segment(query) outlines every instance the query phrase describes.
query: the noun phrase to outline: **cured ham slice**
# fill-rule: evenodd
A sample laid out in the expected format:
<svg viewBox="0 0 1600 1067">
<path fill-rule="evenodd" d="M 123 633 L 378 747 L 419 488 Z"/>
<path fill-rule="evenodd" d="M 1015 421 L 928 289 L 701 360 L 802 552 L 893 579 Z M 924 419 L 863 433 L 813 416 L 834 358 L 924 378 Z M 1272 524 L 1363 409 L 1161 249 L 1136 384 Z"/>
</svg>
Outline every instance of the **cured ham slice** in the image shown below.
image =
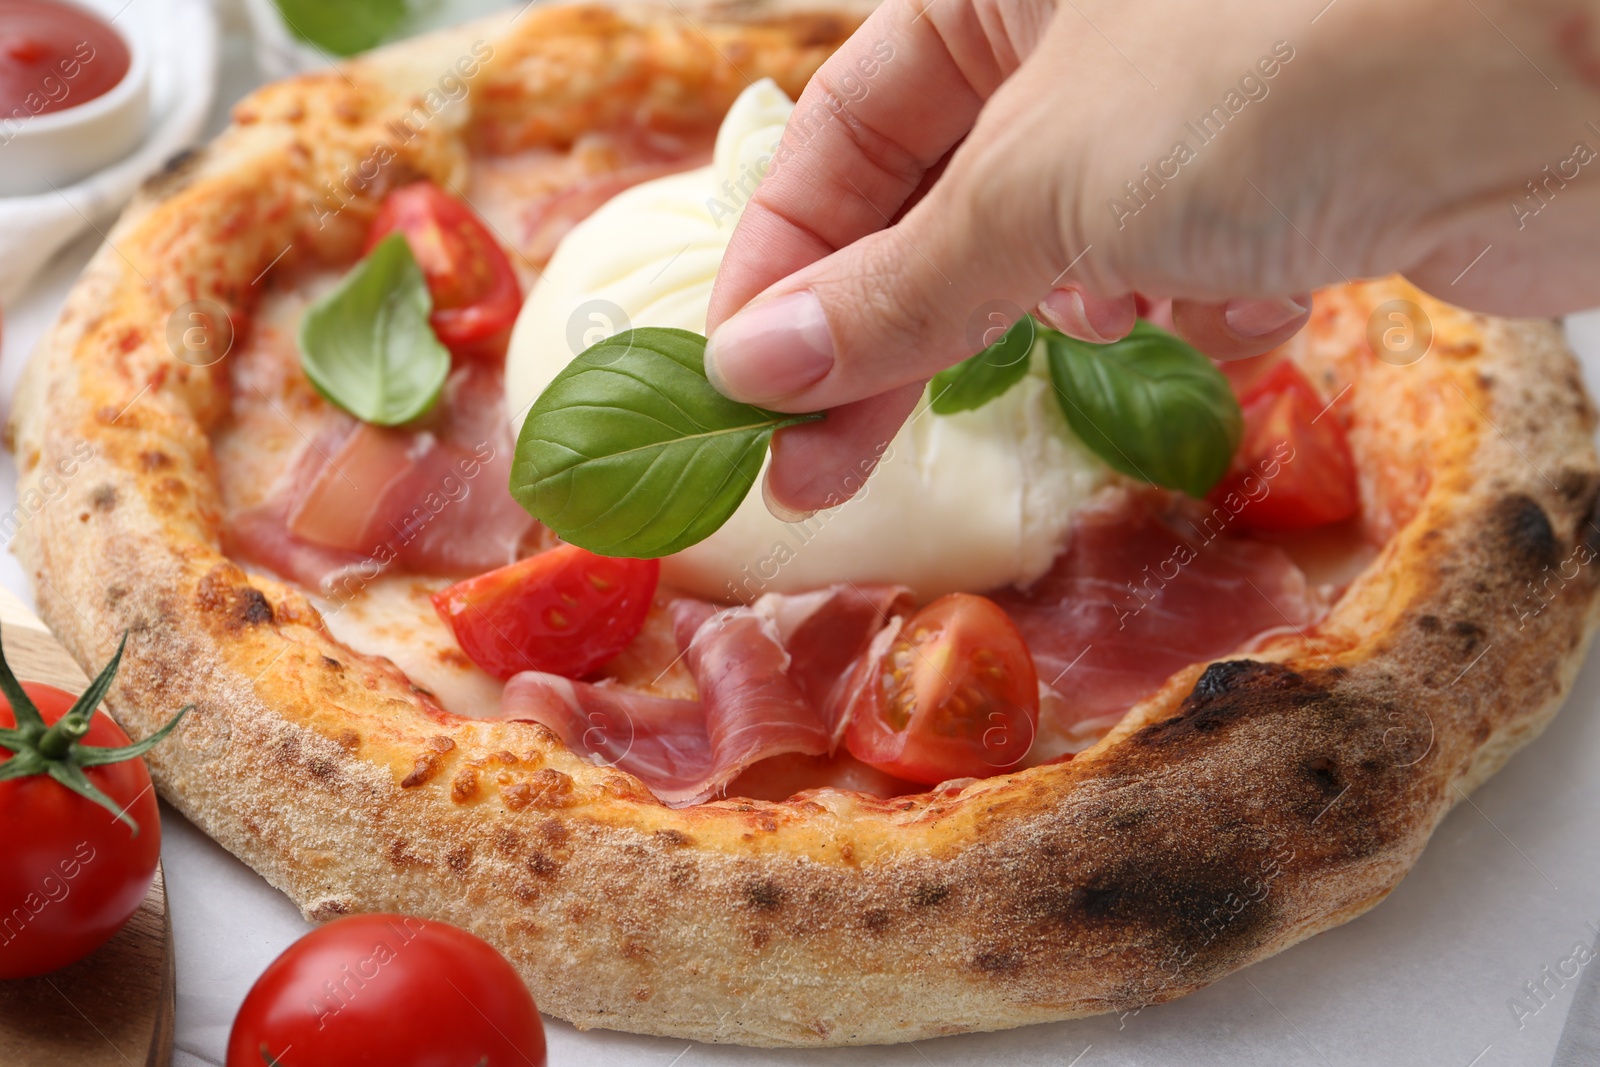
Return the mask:
<svg viewBox="0 0 1600 1067">
<path fill-rule="evenodd" d="M 666 804 L 695 804 L 716 795 L 748 768 L 775 757 L 822 757 L 833 752 L 839 728 L 829 698 L 833 684 L 891 617 L 889 612 L 910 604 L 909 592 L 900 588 L 840 585 L 794 598 L 769 594 L 754 605 L 723 608 L 685 597 L 673 604 L 674 625 L 700 694 L 696 701 L 671 700 L 604 684 L 587 684 L 532 672 L 517 675 L 506 685 L 500 717 L 542 722 L 579 753 L 635 774 Z"/>
<path fill-rule="evenodd" d="M 809 701 L 819 707 L 824 706 L 844 669 L 867 647 L 873 636 L 895 616 L 908 616 L 916 605 L 911 591 L 904 586 L 845 582 L 802 594 L 765 594 L 749 606 L 774 626 L 783 645 L 796 659 L 796 683 Z M 717 604 L 689 597 L 675 598 L 670 608 L 680 648 L 687 648 L 696 631 L 720 609 Z"/>
<path fill-rule="evenodd" d="M 303 541 L 368 557 L 390 557 L 410 571 L 453 576 L 477 574 L 514 561 L 522 538 L 533 522 L 504 489 L 509 479 L 511 450 L 509 441 L 483 441 L 469 448 L 440 440 L 434 433 L 392 430 L 363 424 L 351 433 L 308 482 L 295 491 L 287 513 L 287 532 Z M 509 507 L 492 498 L 502 496 Z"/>
<path fill-rule="evenodd" d="M 842 584 L 809 593 L 790 596 L 767 594 L 755 602 L 753 609 L 771 620 L 795 662 L 790 672 L 797 687 L 810 703 L 824 712 L 833 745 L 837 745 L 847 724 L 843 714 L 850 665 L 867 650 L 873 639 L 893 618 L 911 615 L 915 605 L 911 591 L 903 586 Z"/>
<path fill-rule="evenodd" d="M 314 471 L 308 481 L 289 488 L 287 528 L 296 537 L 331 548 L 362 554 L 372 553 L 383 541 L 401 532 L 386 528 L 399 500 L 410 500 L 425 481 L 432 460 L 441 450 L 433 433 L 416 434 L 362 424 L 353 429 Z"/>
<path fill-rule="evenodd" d="M 502 409 L 500 377 L 496 370 L 468 365 L 453 374 L 440 405 L 426 425 L 413 429 L 390 429 L 359 423 L 337 411 L 329 414 L 322 431 L 308 443 L 262 503 L 229 516 L 224 534 L 229 550 L 313 588 L 327 591 L 354 570 L 369 578 L 392 566 L 411 572 L 455 577 L 479 573 L 514 561 L 535 524 L 506 491 L 512 457 L 511 433 Z"/>
<path fill-rule="evenodd" d="M 821 714 L 808 704 L 787 673 L 791 661 L 772 627 L 748 607 L 720 610 L 698 628 L 685 653 L 700 690 L 699 701 L 670 700 L 615 687 L 576 682 L 532 671 L 513 676 L 502 695 L 503 718 L 535 720 L 549 727 L 575 752 L 635 774 L 665 803 L 676 806 L 701 802 L 716 794 L 748 766 L 764 758 L 790 753 L 817 755 L 828 752 L 831 740 Z"/>
<path fill-rule="evenodd" d="M 680 652 L 685 654 L 698 630 L 721 610 L 720 606 L 711 602 L 689 597 L 679 597 L 671 602 L 669 611 L 672 621 L 674 635 Z"/>
<path fill-rule="evenodd" d="M 1119 714 L 1155 691 L 1178 669 L 1244 649 L 1268 631 L 1308 626 L 1320 614 L 1301 571 L 1280 547 L 1230 535 L 1224 523 L 1202 505 L 1173 504 L 1162 494 L 1128 492 L 1085 511 L 1074 522 L 1069 545 L 1046 574 L 1026 591 L 1004 590 L 990 594 L 1009 614 L 1030 646 L 1041 682 L 1051 690 L 1044 704 L 1058 729 Z"/>
<path fill-rule="evenodd" d="M 223 549 L 229 556 L 245 559 L 310 589 L 327 592 L 361 572 L 364 564 L 370 564 L 369 558 L 357 553 L 327 548 L 295 537 L 287 531 L 289 497 L 271 499 L 260 506 L 243 509 L 229 517 L 223 531 Z M 382 570 L 379 566 L 371 576 Z"/>
<path fill-rule="evenodd" d="M 242 557 L 308 587 L 326 590 L 341 578 L 355 573 L 366 558 L 359 553 L 315 544 L 289 532 L 289 515 L 299 494 L 296 487 L 309 484 L 356 426 L 355 420 L 337 412 L 330 416 L 320 433 L 308 443 L 280 477 L 264 502 L 235 511 L 227 517 L 223 530 L 223 546 L 228 555 Z"/>
<path fill-rule="evenodd" d="M 666 804 L 687 804 L 706 797 L 707 770 L 715 762 L 700 701 L 658 697 L 609 685 L 597 685 L 539 672 L 524 672 L 513 677 L 506 685 L 502 698 L 501 718 L 539 722 L 551 729 L 570 750 L 607 765 L 613 765 L 637 775 Z"/>
<path fill-rule="evenodd" d="M 797 663 L 796 681 L 809 700 L 819 705 L 825 702 L 841 673 L 869 644 L 873 636 L 895 616 L 908 616 L 916 606 L 911 590 L 902 586 L 840 583 L 821 590 L 795 595 L 768 594 L 754 602 L 753 609 L 771 622 Z"/>
<path fill-rule="evenodd" d="M 810 704 L 791 675 L 792 659 L 773 624 L 752 608 L 736 607 L 716 613 L 697 630 L 685 654 L 698 686 L 708 734 L 716 760 L 707 784 L 716 788 L 726 785 L 740 770 L 761 759 L 784 753 L 821 754 L 830 751 L 832 740 L 821 709 Z"/>
<path fill-rule="evenodd" d="M 869 646 L 874 638 L 895 616 L 908 616 L 915 607 L 913 593 L 904 586 L 846 583 L 802 594 L 766 594 L 750 605 L 752 611 L 774 627 L 780 643 L 793 659 L 787 673 L 810 707 L 820 710 L 829 729 L 832 746 L 837 746 L 846 725 L 843 716 L 849 667 Z M 671 610 L 679 648 L 687 650 L 695 634 L 720 609 L 710 602 L 684 597 L 674 600 Z"/>
<path fill-rule="evenodd" d="M 883 798 L 926 792 L 928 786 L 897 778 L 858 760 L 845 750 L 841 749 L 830 756 L 783 755 L 764 760 L 748 769 L 727 786 L 729 795 L 772 801 L 783 801 L 800 794 L 822 789 L 856 792 Z"/>
</svg>

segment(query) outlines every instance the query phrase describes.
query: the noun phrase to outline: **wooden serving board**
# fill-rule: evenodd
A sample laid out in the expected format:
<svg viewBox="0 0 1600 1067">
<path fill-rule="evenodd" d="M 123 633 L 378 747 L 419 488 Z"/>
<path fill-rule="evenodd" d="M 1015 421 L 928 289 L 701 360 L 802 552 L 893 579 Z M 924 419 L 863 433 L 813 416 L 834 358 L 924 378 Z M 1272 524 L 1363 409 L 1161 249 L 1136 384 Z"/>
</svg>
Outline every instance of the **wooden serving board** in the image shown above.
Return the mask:
<svg viewBox="0 0 1600 1067">
<path fill-rule="evenodd" d="M 160 866 L 143 905 L 117 935 L 88 958 L 54 973 L 32 979 L 0 981 L 0 1064 L 4 1067 L 168 1067 L 172 1057 L 174 1002 L 174 968 L 171 932 Z M 14 595 L 0 586 L 0 633 L 8 662 L 20 679 L 50 683 L 74 693 L 85 688 L 88 680 L 46 628 Z"/>
</svg>

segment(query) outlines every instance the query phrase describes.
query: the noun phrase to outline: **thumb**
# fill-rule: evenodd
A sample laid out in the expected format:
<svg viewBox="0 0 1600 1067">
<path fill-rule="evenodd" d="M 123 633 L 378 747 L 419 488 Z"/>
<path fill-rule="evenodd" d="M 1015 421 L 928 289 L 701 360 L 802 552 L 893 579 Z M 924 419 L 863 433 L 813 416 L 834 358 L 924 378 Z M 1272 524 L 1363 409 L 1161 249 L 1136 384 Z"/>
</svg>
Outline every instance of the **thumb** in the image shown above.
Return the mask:
<svg viewBox="0 0 1600 1067">
<path fill-rule="evenodd" d="M 867 235 L 772 286 L 712 332 L 706 354 L 707 373 L 718 389 L 730 397 L 780 410 L 811 411 L 834 408 L 922 380 L 986 347 L 1048 293 L 1067 261 L 1059 252 L 1050 189 L 1016 189 L 1018 168 L 995 165 L 1004 149 L 976 144 L 976 135 L 958 150 L 941 179 L 900 221 Z"/>
</svg>

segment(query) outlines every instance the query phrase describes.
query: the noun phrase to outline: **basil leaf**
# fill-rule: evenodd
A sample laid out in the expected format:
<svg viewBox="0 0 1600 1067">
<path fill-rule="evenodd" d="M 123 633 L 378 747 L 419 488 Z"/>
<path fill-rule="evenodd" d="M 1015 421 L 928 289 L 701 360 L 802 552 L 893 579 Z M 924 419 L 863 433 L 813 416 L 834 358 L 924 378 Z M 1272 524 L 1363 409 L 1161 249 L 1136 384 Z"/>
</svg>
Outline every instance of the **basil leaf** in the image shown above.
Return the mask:
<svg viewBox="0 0 1600 1067">
<path fill-rule="evenodd" d="M 1112 468 L 1150 483 L 1201 497 L 1226 474 L 1242 434 L 1242 413 L 1227 380 L 1206 357 L 1182 340 L 1146 322 L 1140 322 L 1126 339 L 1107 345 L 1095 345 L 1045 330 L 1049 366 L 1059 404 L 1069 424 L 1083 442 Z"/>
<path fill-rule="evenodd" d="M 981 352 L 935 375 L 930 382 L 931 408 L 937 414 L 946 415 L 977 408 L 1003 394 L 1027 375 L 1036 332 L 1034 320 L 1026 314 L 996 342 Z"/>
<path fill-rule="evenodd" d="M 302 367 L 314 386 L 330 401 L 365 422 L 391 427 L 411 420 L 430 410 L 439 396 L 450 369 L 450 354 L 435 337 L 429 322 L 432 300 L 424 277 L 403 234 L 386 236 L 342 281 L 337 288 L 306 310 L 299 332 Z"/>
<path fill-rule="evenodd" d="M 559 374 L 532 405 L 516 445 L 509 488 L 515 500 L 565 541 L 602 555 L 651 558 L 673 554 L 704 539 L 721 527 L 739 506 L 758 477 L 772 433 L 779 428 L 822 417 L 776 413 L 725 398 L 710 385 L 704 371 L 705 337 L 678 329 L 642 328 L 621 332 L 586 349 Z"/>
<path fill-rule="evenodd" d="M 398 27 L 407 12 L 406 0 L 275 0 L 277 8 L 294 36 L 326 52 L 339 56 L 350 56 L 376 46 Z"/>
</svg>

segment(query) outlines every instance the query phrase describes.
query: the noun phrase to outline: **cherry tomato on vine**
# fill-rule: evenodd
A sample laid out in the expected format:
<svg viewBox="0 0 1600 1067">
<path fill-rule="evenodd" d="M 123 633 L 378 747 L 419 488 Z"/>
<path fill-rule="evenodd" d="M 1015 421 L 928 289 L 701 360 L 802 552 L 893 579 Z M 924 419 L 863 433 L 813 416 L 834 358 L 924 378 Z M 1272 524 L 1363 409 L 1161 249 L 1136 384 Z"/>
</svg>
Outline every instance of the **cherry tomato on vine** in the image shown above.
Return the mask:
<svg viewBox="0 0 1600 1067">
<path fill-rule="evenodd" d="M 227 1049 L 227 1067 L 543 1067 L 547 1061 L 543 1024 L 535 1003 L 515 969 L 498 951 L 477 937 L 451 925 L 398 914 L 366 914 L 339 919 L 307 934 L 272 962 L 250 990 L 234 1022 Z"/>
<path fill-rule="evenodd" d="M 911 617 L 881 652 L 859 660 L 852 677 L 846 745 L 854 757 L 890 774 L 916 783 L 933 784 L 953 778 L 991 776 L 1016 766 L 1026 754 L 1036 735 L 1039 707 L 1039 687 L 1032 657 L 1021 635 L 1004 610 L 986 597 L 957 593 L 938 598 Z"/>
<path fill-rule="evenodd" d="M 50 685 L 17 682 L 0 650 L 0 902 L 0 980 L 41 975 L 83 959 L 111 938 L 138 908 L 149 889 L 161 852 L 159 813 L 149 774 L 140 756 L 172 730 L 182 712 L 151 738 L 136 745 L 98 706 L 120 662 L 122 648 L 80 698 Z"/>
<path fill-rule="evenodd" d="M 438 340 L 456 356 L 465 358 L 503 355 L 503 342 L 521 307 L 522 295 L 514 270 L 499 244 L 471 208 L 430 181 L 418 181 L 392 191 L 383 201 L 367 235 L 366 253 L 391 232 L 403 232 L 428 285 L 434 303 L 430 321 Z"/>
</svg>

